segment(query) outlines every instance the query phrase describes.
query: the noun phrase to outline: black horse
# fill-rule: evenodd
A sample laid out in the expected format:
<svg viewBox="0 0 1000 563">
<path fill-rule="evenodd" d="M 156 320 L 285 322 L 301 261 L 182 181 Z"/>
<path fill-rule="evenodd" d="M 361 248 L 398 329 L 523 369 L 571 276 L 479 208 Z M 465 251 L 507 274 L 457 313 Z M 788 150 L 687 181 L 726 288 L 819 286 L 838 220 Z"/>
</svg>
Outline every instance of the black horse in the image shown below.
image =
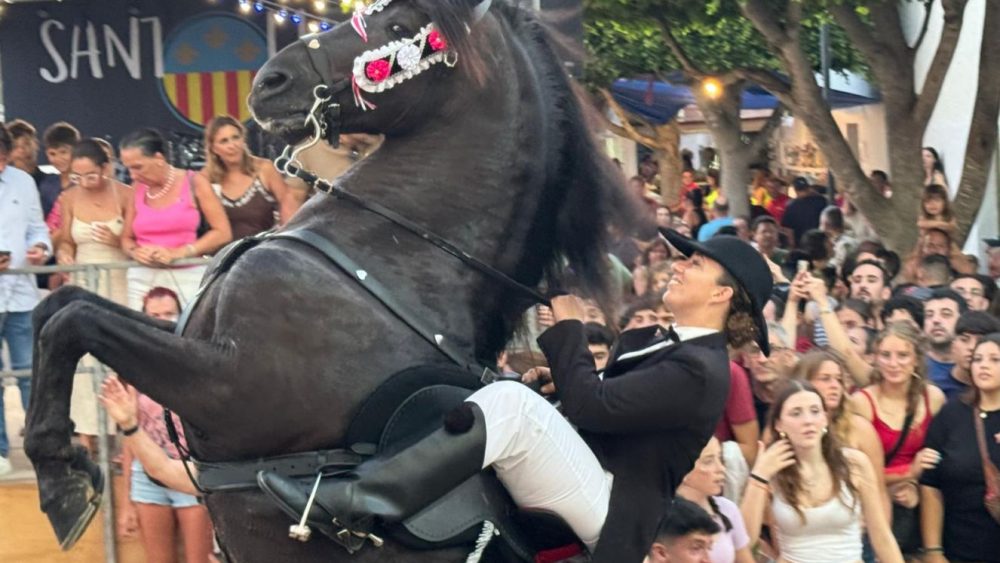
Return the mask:
<svg viewBox="0 0 1000 563">
<path fill-rule="evenodd" d="M 484 14 L 479 0 L 395 0 L 365 18 L 367 43 L 350 23 L 289 46 L 267 63 L 257 75 L 250 101 L 257 121 L 294 144 L 311 132 L 303 123 L 314 106 L 316 86 L 325 85 L 342 112 L 325 121 L 329 128 L 386 135 L 385 145 L 338 180 L 338 187 L 404 215 L 526 286 L 536 287 L 569 267 L 575 280 L 596 290 L 606 287 L 604 241 L 609 220 L 629 217 L 619 172 L 596 150 L 568 77 L 550 48 L 545 28 L 529 11 L 497 1 Z M 76 363 L 88 352 L 183 419 L 193 457 L 206 461 L 238 460 L 338 447 L 358 407 L 388 376 L 415 364 L 448 364 L 440 350 L 418 335 L 320 253 L 295 241 L 274 239 L 244 252 L 224 274 L 207 283 L 182 336 L 175 335 L 171 324 L 150 319 L 77 288 L 62 288 L 35 309 L 34 387 L 28 418 L 26 448 L 37 473 L 42 506 L 64 547 L 69 547 L 89 521 L 98 471 L 70 444 L 69 400 Z M 488 365 L 505 345 L 531 301 L 524 293 L 485 275 L 405 229 L 344 199 L 320 194 L 303 207 L 285 229 L 309 229 L 330 241 L 376 278 L 453 348 Z M 458 561 L 468 550 L 414 553 L 395 543 L 350 556 L 323 536 L 302 544 L 287 538 L 289 519 L 258 491 L 210 494 L 206 500 L 222 544 L 233 561 Z M 446 49 L 446 58 L 382 93 L 351 92 L 352 64 L 366 51 L 419 35 L 432 21 L 439 33 L 424 54 Z"/>
</svg>

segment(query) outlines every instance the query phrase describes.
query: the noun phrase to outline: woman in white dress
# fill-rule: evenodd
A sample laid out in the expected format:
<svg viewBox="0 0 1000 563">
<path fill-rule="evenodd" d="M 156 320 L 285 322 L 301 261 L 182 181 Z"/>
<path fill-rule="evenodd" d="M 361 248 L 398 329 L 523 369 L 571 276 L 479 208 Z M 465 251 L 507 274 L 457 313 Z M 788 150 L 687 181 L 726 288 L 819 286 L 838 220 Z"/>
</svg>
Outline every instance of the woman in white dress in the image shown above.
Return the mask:
<svg viewBox="0 0 1000 563">
<path fill-rule="evenodd" d="M 60 198 L 62 218 L 56 255 L 59 265 L 72 265 L 120 263 L 128 260 L 120 247 L 120 238 L 124 224 L 124 209 L 132 195 L 132 189 L 114 180 L 111 157 L 100 143 L 92 138 L 78 143 L 72 153 L 69 178 L 72 187 L 65 191 Z M 74 379 L 70 414 L 85 446 L 93 453 L 94 437 L 98 434 L 97 403 L 91 374 L 81 374 Z M 71 283 L 82 286 L 119 304 L 127 304 L 126 273 L 124 269 L 102 269 L 96 279 L 89 279 L 85 271 L 71 276 Z M 82 362 L 85 367 L 91 368 L 97 365 L 89 354 Z"/>
</svg>

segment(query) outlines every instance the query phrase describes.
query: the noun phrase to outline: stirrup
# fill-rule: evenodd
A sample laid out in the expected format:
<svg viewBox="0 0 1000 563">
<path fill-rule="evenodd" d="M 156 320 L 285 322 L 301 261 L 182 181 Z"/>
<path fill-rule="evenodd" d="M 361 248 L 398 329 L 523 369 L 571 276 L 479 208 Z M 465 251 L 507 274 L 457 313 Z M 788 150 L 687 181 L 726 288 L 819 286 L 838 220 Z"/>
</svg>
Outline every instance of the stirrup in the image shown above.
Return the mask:
<svg viewBox="0 0 1000 563">
<path fill-rule="evenodd" d="M 340 524 L 337 519 L 333 519 L 333 524 L 342 528 L 336 533 L 336 538 L 341 545 L 352 555 L 364 547 L 366 540 L 371 541 L 376 548 L 380 548 L 384 546 L 384 540 L 379 536 L 369 533 L 352 531 Z"/>
<path fill-rule="evenodd" d="M 331 523 L 340 529 L 333 536 L 327 535 L 336 541 L 352 555 L 364 547 L 366 541 L 371 541 L 376 548 L 384 547 L 384 540 L 380 536 L 370 533 L 354 531 L 341 524 L 335 517 Z M 308 518 L 315 500 L 321 480 L 326 476 L 323 471 L 319 471 L 298 524 L 293 525 L 289 527 L 289 537 L 302 542 L 307 542 L 311 538 L 312 529 L 308 524 Z"/>
<path fill-rule="evenodd" d="M 323 474 L 322 472 L 318 472 L 313 486 L 305 507 L 298 524 L 289 527 L 289 537 L 302 542 L 307 542 L 311 537 L 312 532 L 311 527 L 307 524 L 308 516 L 311 511 Z"/>
</svg>

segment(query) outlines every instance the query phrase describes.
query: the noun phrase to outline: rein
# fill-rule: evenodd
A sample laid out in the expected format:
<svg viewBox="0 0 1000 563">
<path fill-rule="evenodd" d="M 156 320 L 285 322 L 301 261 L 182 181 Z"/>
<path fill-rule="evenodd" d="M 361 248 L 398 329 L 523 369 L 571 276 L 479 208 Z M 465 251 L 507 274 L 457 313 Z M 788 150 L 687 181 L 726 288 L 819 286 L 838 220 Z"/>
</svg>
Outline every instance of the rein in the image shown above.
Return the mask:
<svg viewBox="0 0 1000 563">
<path fill-rule="evenodd" d="M 514 279 L 505 273 L 470 254 L 448 240 L 438 235 L 399 213 L 381 204 L 366 199 L 344 189 L 331 180 L 321 178 L 305 168 L 298 158 L 301 153 L 324 139 L 329 140 L 329 134 L 338 128 L 325 123 L 325 116 L 329 114 L 331 106 L 336 106 L 335 113 L 339 114 L 339 105 L 331 101 L 333 96 L 325 85 L 319 85 L 314 90 L 314 104 L 304 124 L 313 128 L 313 134 L 307 142 L 295 148 L 289 145 L 275 161 L 276 168 L 284 174 L 298 178 L 310 186 L 331 196 L 345 200 L 365 210 L 378 216 L 426 241 L 497 283 L 526 297 L 534 304 L 550 305 L 549 299 L 538 291 Z"/>
</svg>

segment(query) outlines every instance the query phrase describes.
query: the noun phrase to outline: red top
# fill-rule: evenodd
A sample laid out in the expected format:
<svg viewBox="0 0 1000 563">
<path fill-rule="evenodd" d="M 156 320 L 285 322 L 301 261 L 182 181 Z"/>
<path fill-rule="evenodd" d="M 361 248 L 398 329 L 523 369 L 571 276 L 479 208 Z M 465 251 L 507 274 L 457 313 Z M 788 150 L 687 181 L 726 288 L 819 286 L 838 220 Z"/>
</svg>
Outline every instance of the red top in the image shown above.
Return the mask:
<svg viewBox="0 0 1000 563">
<path fill-rule="evenodd" d="M 885 469 L 886 473 L 904 473 L 908 471 L 910 465 L 918 452 L 922 449 L 929 426 L 932 418 L 928 391 L 924 389 L 923 395 L 926 414 L 919 427 L 911 429 L 905 441 L 894 456 L 887 464 Z M 871 405 L 873 414 L 873 426 L 882 444 L 883 452 L 887 454 L 892 451 L 901 436 L 902 430 L 895 430 L 879 417 L 876 403 L 867 390 L 863 389 L 859 392 L 866 397 Z"/>
<path fill-rule="evenodd" d="M 715 437 L 722 442 L 734 439 L 733 426 L 756 420 L 756 414 L 748 374 L 740 365 L 730 361 L 730 387 L 723 415 L 718 424 L 714 433 Z"/>
<path fill-rule="evenodd" d="M 766 211 L 780 224 L 786 209 L 791 199 L 790 197 L 785 194 L 779 194 L 778 196 L 773 198 L 770 204 L 766 207 Z"/>
</svg>

